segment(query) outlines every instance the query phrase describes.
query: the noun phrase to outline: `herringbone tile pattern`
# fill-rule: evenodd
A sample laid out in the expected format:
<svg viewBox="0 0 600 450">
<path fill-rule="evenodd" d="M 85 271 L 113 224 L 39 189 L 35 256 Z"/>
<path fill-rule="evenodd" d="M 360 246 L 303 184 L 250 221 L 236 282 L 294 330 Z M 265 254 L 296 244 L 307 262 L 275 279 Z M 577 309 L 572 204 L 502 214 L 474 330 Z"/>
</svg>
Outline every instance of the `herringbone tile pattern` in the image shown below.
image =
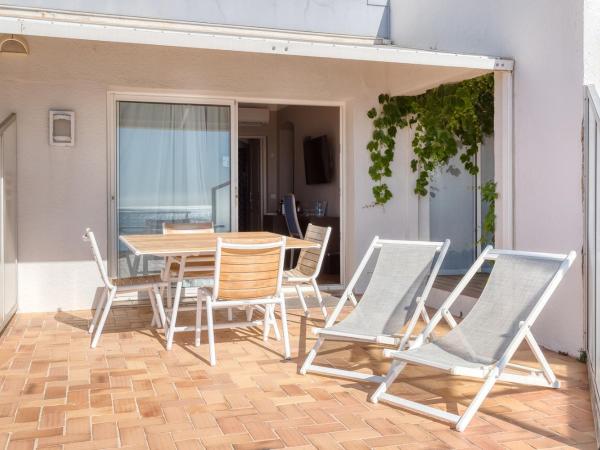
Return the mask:
<svg viewBox="0 0 600 450">
<path fill-rule="evenodd" d="M 376 406 L 366 401 L 372 386 L 314 375 L 298 376 L 298 359 L 313 343 L 312 326 L 323 325 L 315 308 L 309 320 L 292 310 L 290 320 L 294 360 L 282 361 L 280 342 L 262 343 L 260 330 L 217 331 L 218 366 L 212 368 L 206 363 L 207 347 L 193 348 L 193 336 L 183 333 L 177 334 L 173 352 L 165 351 L 163 338 L 149 328 L 150 312 L 147 308 L 115 307 L 98 348 L 90 349 L 87 328 L 90 311 L 18 315 L 0 339 L 0 449 L 100 449 L 113 448 L 144 449 L 260 449 L 285 447 L 362 449 L 369 448 L 493 448 L 516 449 L 577 447 L 595 448 L 585 365 L 568 358 L 547 353 L 564 387 L 559 390 L 497 385 L 465 434 L 452 431 L 448 425 L 381 404 Z M 480 383 L 458 378 L 450 378 L 438 372 L 410 367 L 392 390 L 452 411 L 463 410 Z M 319 361 L 347 368 L 386 371 L 380 349 L 339 343 L 326 346 Z M 530 359 L 525 349 L 519 355 L 524 363 Z"/>
</svg>

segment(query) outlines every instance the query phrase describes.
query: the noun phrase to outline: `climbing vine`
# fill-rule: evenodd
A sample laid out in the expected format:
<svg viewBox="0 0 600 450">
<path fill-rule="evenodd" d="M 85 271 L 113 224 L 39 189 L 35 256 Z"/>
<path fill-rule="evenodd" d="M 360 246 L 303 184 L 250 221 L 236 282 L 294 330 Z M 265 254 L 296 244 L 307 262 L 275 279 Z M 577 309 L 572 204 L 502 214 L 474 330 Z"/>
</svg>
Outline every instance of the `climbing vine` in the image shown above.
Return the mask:
<svg viewBox="0 0 600 450">
<path fill-rule="evenodd" d="M 379 96 L 379 107 L 370 109 L 366 115 L 373 121 L 374 128 L 372 138 L 366 147 L 370 154 L 371 164 L 368 170 L 370 176 L 376 183 L 373 187 L 374 205 L 384 205 L 394 196 L 385 180 L 392 176 L 391 164 L 394 158 L 398 130 L 408 127 L 414 129 L 414 137 L 412 141 L 413 157 L 410 164 L 411 170 L 417 174 L 414 192 L 421 197 L 427 195 L 430 182 L 434 171 L 438 168 L 448 165 L 450 160 L 457 155 L 465 169 L 470 175 L 476 175 L 479 170 L 475 157 L 485 137 L 493 132 L 493 75 L 490 74 L 457 83 L 441 85 L 422 94 L 413 96 L 390 96 L 384 93 Z M 482 199 L 489 204 L 488 213 L 484 220 L 484 233 L 493 235 L 495 216 L 494 202 L 497 197 L 494 182 L 488 182 L 482 189 Z"/>
<path fill-rule="evenodd" d="M 482 224 L 482 231 L 480 241 L 483 244 L 492 243 L 494 238 L 496 214 L 495 213 L 495 202 L 498 197 L 498 194 L 496 190 L 496 181 L 488 181 L 481 186 L 481 200 L 488 205 L 488 209 Z"/>
</svg>

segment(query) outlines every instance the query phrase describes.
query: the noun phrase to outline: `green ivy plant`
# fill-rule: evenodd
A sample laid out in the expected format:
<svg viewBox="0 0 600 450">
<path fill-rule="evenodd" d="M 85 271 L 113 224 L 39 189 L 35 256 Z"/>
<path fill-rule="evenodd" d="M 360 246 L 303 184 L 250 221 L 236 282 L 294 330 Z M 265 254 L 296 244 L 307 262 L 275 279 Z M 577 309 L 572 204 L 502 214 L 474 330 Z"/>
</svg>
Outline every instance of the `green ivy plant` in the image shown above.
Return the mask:
<svg viewBox="0 0 600 450">
<path fill-rule="evenodd" d="M 491 180 L 484 183 L 481 187 L 481 197 L 482 201 L 488 204 L 488 210 L 483 220 L 480 242 L 484 245 L 493 243 L 495 228 L 496 215 L 495 210 L 495 203 L 498 197 L 498 194 L 496 190 L 497 184 L 495 181 Z"/>
<path fill-rule="evenodd" d="M 474 161 L 483 139 L 493 132 L 494 103 L 493 90 L 493 75 L 489 74 L 457 83 L 443 85 L 414 96 L 390 96 L 386 94 L 379 95 L 379 107 L 370 109 L 366 115 L 373 121 L 374 128 L 372 138 L 367 146 L 370 156 L 371 164 L 368 171 L 375 184 L 372 189 L 375 205 L 384 205 L 394 196 L 385 180 L 392 176 L 391 164 L 393 160 L 398 130 L 410 127 L 414 129 L 414 137 L 412 141 L 413 157 L 410 164 L 411 170 L 418 174 L 414 191 L 419 196 L 426 196 L 433 172 L 440 167 L 447 166 L 450 160 L 460 152 L 460 160 L 468 174 L 475 175 L 479 172 L 479 168 Z M 484 230 L 487 236 L 493 235 L 495 216 L 494 202 L 497 197 L 494 182 L 482 188 L 482 199 L 489 203 L 488 213 L 484 221 Z"/>
</svg>

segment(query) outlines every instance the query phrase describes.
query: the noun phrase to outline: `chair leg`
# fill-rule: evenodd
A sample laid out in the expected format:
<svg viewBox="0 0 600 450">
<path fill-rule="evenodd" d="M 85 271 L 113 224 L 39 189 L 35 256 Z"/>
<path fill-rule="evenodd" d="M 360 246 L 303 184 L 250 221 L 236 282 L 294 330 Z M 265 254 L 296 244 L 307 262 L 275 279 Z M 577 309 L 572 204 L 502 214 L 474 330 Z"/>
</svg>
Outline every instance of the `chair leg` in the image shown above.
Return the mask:
<svg viewBox="0 0 600 450">
<path fill-rule="evenodd" d="M 312 278 L 311 283 L 313 288 L 319 304 L 321 308 L 324 318 L 327 319 L 328 315 L 327 310 L 324 304 L 322 296 L 320 290 L 316 281 L 316 279 Z"/>
<path fill-rule="evenodd" d="M 373 403 L 378 403 L 381 394 L 385 393 L 406 366 L 406 362 L 398 360 L 393 360 L 390 368 L 383 381 L 372 395 L 369 400 Z"/>
<path fill-rule="evenodd" d="M 248 307 L 247 306 L 245 311 L 246 315 L 246 321 L 250 322 L 252 320 L 253 312 L 254 308 L 251 306 Z"/>
<path fill-rule="evenodd" d="M 305 316 L 309 316 L 309 312 L 304 298 L 301 288 L 302 287 L 298 284 L 296 284 L 295 287 L 296 290 L 301 303 L 302 307 L 304 311 Z"/>
<path fill-rule="evenodd" d="M 179 272 L 176 287 L 175 296 L 173 304 L 173 308 L 171 314 L 170 323 L 168 328 L 167 339 L 167 350 L 171 350 L 173 342 L 176 325 L 176 320 L 181 297 L 183 283 L 185 263 L 186 258 L 182 257 L 180 264 Z"/>
<path fill-rule="evenodd" d="M 172 307 L 172 286 L 170 280 L 169 281 L 166 289 L 167 303 L 167 308 L 171 309 Z"/>
<path fill-rule="evenodd" d="M 103 311 L 93 337 L 91 345 L 91 348 L 95 348 L 97 344 L 102 331 L 113 301 L 116 295 L 116 289 L 112 289 L 108 295 L 106 303 L 103 309 Z"/>
<path fill-rule="evenodd" d="M 232 308 L 228 308 L 227 313 L 227 318 L 229 322 L 230 320 L 230 323 L 233 319 L 233 312 Z"/>
<path fill-rule="evenodd" d="M 214 339 L 213 313 L 212 305 L 212 301 L 210 297 L 206 297 L 206 302 L 207 327 L 208 334 L 209 346 L 210 363 L 211 367 L 216 365 L 216 359 Z"/>
<path fill-rule="evenodd" d="M 323 336 L 319 336 L 315 344 L 306 357 L 304 362 L 300 369 L 299 374 L 305 375 L 308 369 L 312 364 L 317 354 L 325 339 Z"/>
<path fill-rule="evenodd" d="M 159 326 L 159 320 L 157 311 L 156 300 L 152 288 L 148 288 L 147 291 L 148 296 L 150 304 L 152 309 L 153 315 L 150 327 L 154 327 L 158 328 Z"/>
<path fill-rule="evenodd" d="M 281 338 L 275 315 L 275 306 L 274 303 L 271 307 L 270 312 L 271 321 L 273 326 L 275 338 L 278 342 L 282 339 Z"/>
<path fill-rule="evenodd" d="M 162 300 L 161 290 L 154 284 L 153 288 L 155 299 L 155 301 L 158 313 L 159 323 L 159 328 L 162 328 L 166 330 L 167 325 L 166 322 L 166 317 Z"/>
<path fill-rule="evenodd" d="M 137 255 L 135 255 L 133 260 L 133 264 L 132 269 L 133 267 L 133 273 L 131 273 L 131 276 L 138 276 L 139 274 L 139 268 L 141 260 L 141 256 Z"/>
<path fill-rule="evenodd" d="M 553 371 L 543 353 L 541 349 L 537 343 L 530 330 L 529 330 L 525 336 L 525 338 L 533 353 L 535 357 L 541 366 L 545 377 L 552 388 L 560 388 L 560 383 L 557 379 Z"/>
<path fill-rule="evenodd" d="M 88 332 L 89 334 L 93 333 L 94 329 L 95 328 L 103 308 L 108 295 L 108 289 L 104 287 L 101 297 L 96 306 L 96 309 L 92 320 L 89 327 Z"/>
<path fill-rule="evenodd" d="M 279 302 L 281 310 L 280 312 L 281 314 L 282 328 L 284 348 L 284 355 L 285 359 L 290 359 L 291 357 L 289 337 L 288 331 L 287 318 L 286 310 L 285 299 L 282 294 L 280 302 Z"/>
<path fill-rule="evenodd" d="M 270 312 L 270 305 L 265 305 L 264 308 L 263 330 L 263 342 L 267 342 L 271 324 L 269 310 Z"/>
<path fill-rule="evenodd" d="M 497 370 L 493 370 L 488 376 L 476 396 L 455 425 L 455 429 L 460 432 L 464 431 L 485 399 L 493 387 L 499 375 L 498 376 Z"/>
<path fill-rule="evenodd" d="M 202 308 L 204 300 L 201 297 L 199 292 L 197 299 L 196 312 L 195 336 L 195 346 L 199 348 L 201 341 L 201 337 L 202 315 Z"/>
<path fill-rule="evenodd" d="M 272 305 L 265 305 L 264 310 L 264 314 L 263 339 L 264 343 L 268 341 L 268 337 L 270 333 L 270 327 L 273 326 L 275 338 L 278 342 L 281 338 L 279 330 L 274 314 L 275 306 L 274 304 Z"/>
</svg>

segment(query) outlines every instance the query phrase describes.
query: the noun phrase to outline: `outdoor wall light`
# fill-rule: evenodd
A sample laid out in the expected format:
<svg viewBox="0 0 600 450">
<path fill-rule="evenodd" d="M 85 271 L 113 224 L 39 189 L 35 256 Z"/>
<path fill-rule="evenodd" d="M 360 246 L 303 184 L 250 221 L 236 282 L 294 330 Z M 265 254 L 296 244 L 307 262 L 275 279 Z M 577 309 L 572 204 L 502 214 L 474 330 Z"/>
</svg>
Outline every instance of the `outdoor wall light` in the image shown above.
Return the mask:
<svg viewBox="0 0 600 450">
<path fill-rule="evenodd" d="M 72 147 L 75 143 L 75 114 L 73 111 L 55 110 L 49 110 L 49 143 L 53 146 Z"/>
<path fill-rule="evenodd" d="M 29 51 L 28 45 L 25 39 L 11 34 L 11 35 L 0 36 L 0 53 L 13 54 L 17 54 L 28 55 Z"/>
</svg>

